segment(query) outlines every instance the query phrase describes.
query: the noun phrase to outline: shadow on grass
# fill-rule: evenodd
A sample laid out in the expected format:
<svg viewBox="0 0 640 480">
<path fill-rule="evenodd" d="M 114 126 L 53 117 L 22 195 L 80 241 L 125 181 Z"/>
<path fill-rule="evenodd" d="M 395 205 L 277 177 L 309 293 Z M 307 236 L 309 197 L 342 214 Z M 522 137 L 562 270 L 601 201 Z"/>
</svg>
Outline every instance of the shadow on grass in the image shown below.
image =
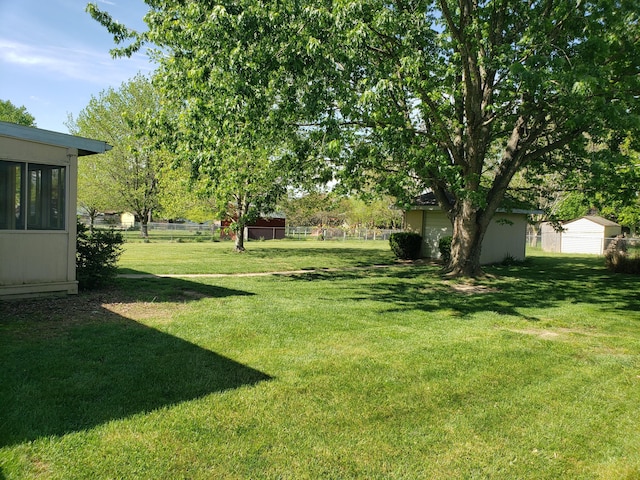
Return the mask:
<svg viewBox="0 0 640 480">
<path fill-rule="evenodd" d="M 270 379 L 268 375 L 186 341 L 143 325 L 113 312 L 104 305 L 122 305 L 146 297 L 182 299 L 188 301 L 208 296 L 220 297 L 248 294 L 243 292 L 174 279 L 150 279 L 153 285 L 146 281 L 127 281 L 121 288 L 69 297 L 0 303 L 0 447 L 33 440 L 50 435 L 61 435 L 94 427 L 103 423 L 177 404 L 213 393 L 255 384 Z"/>
<path fill-rule="evenodd" d="M 439 268 L 435 266 L 410 266 L 400 269 L 382 269 L 363 272 L 333 272 L 304 274 L 290 277 L 297 281 L 325 281 L 375 277 L 376 281 L 367 282 L 364 290 L 358 282 L 358 290 L 354 300 L 373 300 L 385 303 L 384 312 L 394 312 L 412 310 L 432 311 L 446 310 L 451 314 L 462 317 L 484 311 L 522 317 L 532 321 L 541 320 L 537 317 L 520 314 L 519 308 L 535 308 L 541 311 L 555 306 L 561 302 L 587 303 L 609 311 L 640 312 L 640 276 L 610 273 L 604 268 L 602 259 L 595 257 L 531 257 L 524 264 L 509 266 L 491 266 L 484 268 L 488 276 L 472 283 L 477 289 L 456 289 L 456 285 L 465 284 L 460 280 L 449 280 L 442 277 Z"/>
<path fill-rule="evenodd" d="M 225 288 L 180 278 L 155 276 L 144 272 L 128 269 L 126 274 L 135 275 L 140 275 L 140 278 L 117 278 L 114 283 L 118 290 L 118 295 L 123 296 L 130 302 L 179 301 L 189 301 L 204 298 L 220 298 L 230 296 L 251 296 L 253 293 Z M 108 298 L 108 289 L 103 296 Z"/>
</svg>

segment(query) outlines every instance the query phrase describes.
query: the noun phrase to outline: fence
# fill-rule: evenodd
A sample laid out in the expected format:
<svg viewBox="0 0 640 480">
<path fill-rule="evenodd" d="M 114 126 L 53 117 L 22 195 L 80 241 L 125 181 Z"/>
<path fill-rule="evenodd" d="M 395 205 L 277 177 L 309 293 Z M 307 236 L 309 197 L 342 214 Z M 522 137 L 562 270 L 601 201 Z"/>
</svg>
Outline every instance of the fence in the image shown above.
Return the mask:
<svg viewBox="0 0 640 480">
<path fill-rule="evenodd" d="M 320 240 L 339 240 L 343 241 L 350 240 L 388 240 L 392 233 L 403 231 L 398 229 L 353 228 L 325 228 L 305 226 L 306 227 L 286 227 L 286 234 L 287 238 L 298 239 L 303 239 L 314 238 Z"/>
<path fill-rule="evenodd" d="M 527 235 L 527 245 L 535 248 L 539 248 L 547 252 L 586 254 L 603 255 L 610 243 L 616 237 L 607 237 L 592 235 L 570 235 L 563 233 L 552 232 L 550 233 L 538 233 L 538 235 Z M 621 239 L 630 254 L 640 254 L 640 238 L 634 237 L 625 237 Z"/>
<path fill-rule="evenodd" d="M 350 229 L 344 228 L 321 228 L 313 226 L 291 227 L 278 227 L 248 226 L 245 233 L 247 239 L 252 240 L 280 239 L 285 238 L 299 240 L 316 240 L 337 241 L 360 240 L 388 240 L 391 233 L 403 231 L 398 229 L 355 228 Z M 198 242 L 223 240 L 232 238 L 222 232 L 222 226 L 210 224 L 149 222 L 148 227 L 148 234 L 150 239 L 154 240 L 183 242 L 188 241 L 194 241 Z M 131 226 L 124 227 L 120 225 L 104 222 L 96 222 L 96 226 L 101 227 L 107 226 L 122 230 L 128 241 L 140 240 L 140 223 L 138 222 Z"/>
</svg>

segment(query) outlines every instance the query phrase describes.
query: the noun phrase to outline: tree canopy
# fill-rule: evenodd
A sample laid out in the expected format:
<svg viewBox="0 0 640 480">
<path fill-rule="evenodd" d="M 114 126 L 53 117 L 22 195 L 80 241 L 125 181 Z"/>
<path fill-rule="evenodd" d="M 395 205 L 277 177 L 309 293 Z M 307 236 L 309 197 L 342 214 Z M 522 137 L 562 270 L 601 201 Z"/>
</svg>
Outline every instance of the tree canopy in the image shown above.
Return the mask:
<svg viewBox="0 0 640 480">
<path fill-rule="evenodd" d="M 117 42 L 132 41 L 115 53 L 129 54 L 149 41 L 158 48 L 150 53 L 159 61 L 158 81 L 181 113 L 172 122 L 179 151 L 195 156 L 193 165 L 215 177 L 213 166 L 223 151 L 251 152 L 256 145 L 269 145 L 269 150 L 291 132 L 299 140 L 281 150 L 293 152 L 302 169 L 315 159 L 315 173 L 331 166 L 347 187 L 378 186 L 395 194 L 409 196 L 427 188 L 433 191 L 452 223 L 453 235 L 450 270 L 453 274 L 474 276 L 481 273 L 479 262 L 484 234 L 517 172 L 529 169 L 565 170 L 578 168 L 591 154 L 589 144 L 607 143 L 638 127 L 638 97 L 640 93 L 639 16 L 636 0 L 534 0 L 515 2 L 500 0 L 412 0 L 296 1 L 262 2 L 250 0 L 228 3 L 146 0 L 151 9 L 145 18 L 149 31 L 140 33 L 127 30 L 93 5 L 89 12 L 109 29 Z"/>
<path fill-rule="evenodd" d="M 240 7 L 214 5 L 201 2 L 165 2 L 160 6 L 148 1 L 151 8 L 145 19 L 150 31 L 143 34 L 132 32 L 114 22 L 108 14 L 99 11 L 95 5 L 87 6 L 90 13 L 109 28 L 117 40 L 133 38 L 133 44 L 114 53 L 127 55 L 144 41 L 152 42 L 158 49 L 150 53 L 159 65 L 153 80 L 163 98 L 164 114 L 148 118 L 150 130 L 174 152 L 178 160 L 190 166 L 193 179 L 215 201 L 219 212 L 232 221 L 237 240 L 236 250 L 244 251 L 244 225 L 257 215 L 272 210 L 278 197 L 286 192 L 289 161 L 295 148 L 296 125 L 292 121 L 292 112 L 290 72 L 281 62 L 291 60 L 290 52 L 278 53 L 283 44 L 284 17 L 279 16 L 277 8 L 249 2 Z"/>
<path fill-rule="evenodd" d="M 150 115 L 159 110 L 159 101 L 149 79 L 140 74 L 116 89 L 110 88 L 91 98 L 89 104 L 81 111 L 76 119 L 70 118 L 67 125 L 72 134 L 104 139 L 114 148 L 102 155 L 82 157 L 79 162 L 78 191 L 79 204 L 89 213 L 103 212 L 107 209 L 132 212 L 141 223 L 141 234 L 147 236 L 146 228 L 152 212 L 158 207 L 158 175 L 163 164 L 169 162 L 167 152 L 158 148 L 145 131 L 138 118 Z"/>
<path fill-rule="evenodd" d="M 18 107 L 8 100 L 0 100 L 0 120 L 27 126 L 35 127 L 36 125 L 35 119 L 27 110 L 25 106 Z"/>
</svg>

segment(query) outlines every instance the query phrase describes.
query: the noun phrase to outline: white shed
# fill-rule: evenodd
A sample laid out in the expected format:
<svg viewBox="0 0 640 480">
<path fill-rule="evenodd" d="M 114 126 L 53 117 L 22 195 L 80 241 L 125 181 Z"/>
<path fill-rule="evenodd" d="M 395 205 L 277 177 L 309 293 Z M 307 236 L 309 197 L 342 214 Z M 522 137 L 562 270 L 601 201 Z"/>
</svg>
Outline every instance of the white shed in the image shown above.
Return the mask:
<svg viewBox="0 0 640 480">
<path fill-rule="evenodd" d="M 513 209 L 508 211 L 500 210 L 496 213 L 489 226 L 484 238 L 480 260 L 480 264 L 489 264 L 503 262 L 507 257 L 520 261 L 525 259 L 527 215 L 540 212 L 534 211 Z M 421 257 L 437 259 L 441 256 L 437 245 L 441 238 L 452 235 L 452 225 L 445 213 L 441 209 L 437 202 L 433 193 L 426 193 L 417 198 L 414 206 L 405 213 L 405 222 L 407 229 L 419 233 L 422 237 Z"/>
<path fill-rule="evenodd" d="M 602 255 L 612 239 L 621 234 L 621 226 L 614 222 L 599 216 L 585 216 L 566 223 L 562 225 L 563 229 L 561 236 L 561 246 L 560 251 L 563 253 L 574 253 Z"/>
<path fill-rule="evenodd" d="M 76 222 L 77 160 L 78 156 L 102 153 L 111 148 L 104 142 L 0 121 L 0 298 L 29 296 L 50 293 L 77 293 L 78 289 L 76 278 Z"/>
</svg>

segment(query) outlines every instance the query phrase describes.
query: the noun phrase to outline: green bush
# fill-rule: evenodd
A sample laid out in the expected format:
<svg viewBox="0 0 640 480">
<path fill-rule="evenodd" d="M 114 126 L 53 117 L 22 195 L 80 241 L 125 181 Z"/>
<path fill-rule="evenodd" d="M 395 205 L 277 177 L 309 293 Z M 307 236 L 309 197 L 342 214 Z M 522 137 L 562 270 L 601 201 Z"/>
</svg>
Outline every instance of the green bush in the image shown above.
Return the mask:
<svg viewBox="0 0 640 480">
<path fill-rule="evenodd" d="M 438 247 L 440 253 L 440 257 L 442 261 L 445 265 L 448 265 L 451 259 L 451 249 L 452 237 L 450 236 L 439 238 Z"/>
<path fill-rule="evenodd" d="M 110 282 L 115 276 L 117 272 L 117 262 L 122 252 L 122 245 L 124 241 L 122 234 L 113 230 L 95 230 L 91 235 L 87 226 L 78 221 L 77 226 L 76 257 L 76 275 L 80 289 L 90 289 L 102 287 Z"/>
<path fill-rule="evenodd" d="M 398 232 L 390 235 L 389 240 L 391 249 L 395 256 L 400 259 L 413 260 L 419 258 L 420 254 L 422 238 L 419 234 L 412 232 Z"/>
</svg>

